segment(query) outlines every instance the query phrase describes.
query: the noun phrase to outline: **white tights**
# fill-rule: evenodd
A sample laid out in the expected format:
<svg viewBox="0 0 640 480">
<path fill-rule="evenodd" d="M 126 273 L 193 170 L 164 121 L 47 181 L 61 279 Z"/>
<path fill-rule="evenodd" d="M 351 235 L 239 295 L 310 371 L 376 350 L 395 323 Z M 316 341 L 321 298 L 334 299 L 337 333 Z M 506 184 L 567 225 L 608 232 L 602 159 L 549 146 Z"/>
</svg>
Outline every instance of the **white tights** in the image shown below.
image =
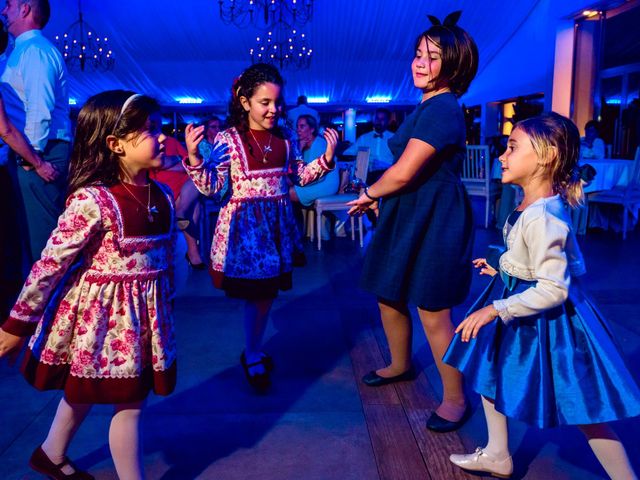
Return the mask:
<svg viewBox="0 0 640 480">
<path fill-rule="evenodd" d="M 109 445 L 118 476 L 122 480 L 140 480 L 144 478 L 141 459 L 141 451 L 139 435 L 139 423 L 143 401 L 129 404 L 120 404 L 115 406 L 109 432 Z M 63 398 L 60 402 L 48 434 L 41 448 L 54 464 L 59 464 L 63 462 L 68 447 L 72 439 L 91 408 L 92 404 L 70 404 Z M 65 474 L 73 474 L 73 469 L 67 465 L 62 469 Z"/>
<path fill-rule="evenodd" d="M 630 464 L 624 447 L 615 433 L 608 424 L 580 425 L 579 428 L 587 438 L 588 442 L 596 457 L 610 478 L 614 480 L 638 480 Z M 493 401 L 482 397 L 482 404 L 484 409 L 488 432 L 488 439 L 487 446 L 482 450 L 488 455 L 499 461 L 509 456 L 508 441 L 507 418 L 495 409 Z"/>
</svg>

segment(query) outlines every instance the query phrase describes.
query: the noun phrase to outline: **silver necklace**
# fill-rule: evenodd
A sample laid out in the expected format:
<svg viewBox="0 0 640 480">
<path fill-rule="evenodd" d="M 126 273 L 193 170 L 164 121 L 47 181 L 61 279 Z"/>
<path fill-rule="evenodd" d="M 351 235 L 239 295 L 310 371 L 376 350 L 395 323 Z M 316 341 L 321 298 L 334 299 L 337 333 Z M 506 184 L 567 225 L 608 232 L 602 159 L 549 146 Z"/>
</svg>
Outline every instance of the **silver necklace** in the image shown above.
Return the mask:
<svg viewBox="0 0 640 480">
<path fill-rule="evenodd" d="M 155 219 L 154 215 L 157 215 L 159 212 L 155 205 L 152 206 L 150 201 L 151 193 L 150 194 L 151 189 L 151 185 L 149 182 L 146 186 L 148 190 L 148 198 L 147 205 L 144 205 L 133 193 L 126 185 L 124 182 L 121 182 L 124 188 L 135 201 L 147 211 L 147 220 L 151 223 L 153 223 Z"/>
<path fill-rule="evenodd" d="M 269 141 L 267 145 L 263 148 L 257 140 L 251 129 L 249 129 L 250 134 L 260 150 L 263 156 L 262 161 L 263 164 L 266 164 L 268 160 L 267 159 L 267 154 L 271 153 L 272 151 L 271 143 L 273 136 L 274 135 L 270 133 Z"/>
</svg>

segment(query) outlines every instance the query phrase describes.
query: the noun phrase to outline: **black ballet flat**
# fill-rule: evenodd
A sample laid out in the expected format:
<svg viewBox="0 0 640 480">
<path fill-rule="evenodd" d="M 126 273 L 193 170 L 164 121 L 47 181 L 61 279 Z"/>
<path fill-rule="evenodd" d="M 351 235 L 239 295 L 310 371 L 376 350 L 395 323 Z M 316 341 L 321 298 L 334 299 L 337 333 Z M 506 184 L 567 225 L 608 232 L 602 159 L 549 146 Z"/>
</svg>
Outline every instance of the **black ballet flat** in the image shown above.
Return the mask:
<svg viewBox="0 0 640 480">
<path fill-rule="evenodd" d="M 471 416 L 473 412 L 472 407 L 468 404 L 460 420 L 455 422 L 447 420 L 441 417 L 434 411 L 426 423 L 427 429 L 439 433 L 445 433 L 457 430 L 464 425 Z"/>
<path fill-rule="evenodd" d="M 362 377 L 362 382 L 369 386 L 373 387 L 377 387 L 402 381 L 409 381 L 415 379 L 415 371 L 411 368 L 404 373 L 391 377 L 383 377 L 377 374 L 376 371 L 372 371 Z"/>
<path fill-rule="evenodd" d="M 270 373 L 274 368 L 274 364 L 272 359 L 268 354 L 263 354 L 262 358 L 257 362 L 251 363 L 247 363 L 245 353 L 243 350 L 240 360 L 247 380 L 250 386 L 258 393 L 266 393 L 271 384 Z M 257 374 L 252 374 L 249 372 L 249 368 L 262 364 L 266 372 Z"/>
<path fill-rule="evenodd" d="M 190 261 L 188 254 L 185 254 L 185 258 L 189 265 L 189 266 L 195 270 L 205 270 L 206 268 L 206 264 L 202 262 L 200 263 L 195 264 Z"/>
</svg>

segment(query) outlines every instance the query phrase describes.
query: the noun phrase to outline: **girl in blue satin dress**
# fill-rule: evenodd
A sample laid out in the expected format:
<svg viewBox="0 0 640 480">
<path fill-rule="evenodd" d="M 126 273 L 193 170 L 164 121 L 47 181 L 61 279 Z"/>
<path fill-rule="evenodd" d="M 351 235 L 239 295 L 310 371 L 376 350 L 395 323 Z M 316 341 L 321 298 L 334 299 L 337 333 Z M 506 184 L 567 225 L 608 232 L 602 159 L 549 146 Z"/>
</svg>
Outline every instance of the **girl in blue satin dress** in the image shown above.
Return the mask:
<svg viewBox="0 0 640 480">
<path fill-rule="evenodd" d="M 640 415 L 640 388 L 627 368 L 610 329 L 600 313 L 580 291 L 577 278 L 586 271 L 565 204 L 573 206 L 581 202 L 583 194 L 577 168 L 580 144 L 577 128 L 569 119 L 553 113 L 522 121 L 513 128 L 506 151 L 500 158 L 502 165 L 502 182 L 522 186 L 525 195 L 523 202 L 509 218 L 504 228 L 506 251 L 494 259 L 475 259 L 474 264 L 484 274 L 493 276 L 491 283 L 472 307 L 470 313 L 456 329 L 456 334 L 443 360 L 463 373 L 471 386 L 481 395 L 488 429 L 488 444 L 471 454 L 449 456 L 452 463 L 469 470 L 489 472 L 495 476 L 508 477 L 513 471 L 507 436 L 507 416 L 541 428 L 576 424 L 587 437 L 590 446 L 609 476 L 615 479 L 636 479 L 623 446 L 606 422 Z"/>
</svg>

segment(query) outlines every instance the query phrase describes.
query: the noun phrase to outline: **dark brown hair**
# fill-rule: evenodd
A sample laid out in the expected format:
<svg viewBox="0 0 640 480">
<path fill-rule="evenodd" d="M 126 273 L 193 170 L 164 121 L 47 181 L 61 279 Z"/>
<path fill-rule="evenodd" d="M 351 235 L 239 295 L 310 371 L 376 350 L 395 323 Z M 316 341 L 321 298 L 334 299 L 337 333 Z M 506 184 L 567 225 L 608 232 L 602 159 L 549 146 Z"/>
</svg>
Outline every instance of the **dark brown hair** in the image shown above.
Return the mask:
<svg viewBox="0 0 640 480">
<path fill-rule="evenodd" d="M 584 194 L 580 178 L 578 164 L 580 149 L 580 137 L 578 129 L 572 121 L 565 117 L 554 112 L 545 114 L 520 121 L 513 127 L 525 133 L 528 137 L 544 171 L 550 175 L 554 192 L 566 200 L 569 205 L 575 206 L 583 202 Z"/>
<path fill-rule="evenodd" d="M 118 182 L 120 173 L 120 166 L 117 156 L 107 147 L 107 137 L 112 134 L 118 138 L 124 138 L 130 134 L 139 132 L 143 130 L 150 115 L 159 111 L 160 107 L 156 100 L 144 95 L 138 95 L 131 100 L 123 111 L 123 105 L 135 92 L 120 90 L 111 90 L 95 95 L 88 99 L 80 111 L 78 117 L 70 164 L 69 184 L 68 193 L 71 194 L 81 187 L 100 184 L 110 186 Z"/>
<path fill-rule="evenodd" d="M 432 42 L 441 49 L 441 55 L 442 63 L 439 75 L 435 80 L 435 88 L 438 89 L 447 87 L 458 97 L 465 93 L 477 73 L 479 57 L 477 46 L 471 36 L 464 30 L 456 25 L 432 25 L 429 29 L 420 34 L 417 38 L 415 44 L 415 50 L 417 50 L 423 38 Z"/>
<path fill-rule="evenodd" d="M 282 88 L 284 87 L 284 81 L 277 68 L 269 64 L 261 63 L 256 63 L 245 69 L 241 75 L 233 81 L 232 90 L 232 96 L 229 105 L 229 125 L 236 128 L 241 133 L 245 133 L 249 131 L 248 116 L 248 112 L 245 111 L 239 98 L 243 96 L 249 100 L 254 94 L 257 88 L 266 83 L 272 83 L 278 85 L 281 89 L 281 93 L 280 98 L 283 98 Z M 284 115 L 284 103 L 279 104 L 278 117 Z M 281 133 L 276 126 L 273 133 Z"/>
</svg>

